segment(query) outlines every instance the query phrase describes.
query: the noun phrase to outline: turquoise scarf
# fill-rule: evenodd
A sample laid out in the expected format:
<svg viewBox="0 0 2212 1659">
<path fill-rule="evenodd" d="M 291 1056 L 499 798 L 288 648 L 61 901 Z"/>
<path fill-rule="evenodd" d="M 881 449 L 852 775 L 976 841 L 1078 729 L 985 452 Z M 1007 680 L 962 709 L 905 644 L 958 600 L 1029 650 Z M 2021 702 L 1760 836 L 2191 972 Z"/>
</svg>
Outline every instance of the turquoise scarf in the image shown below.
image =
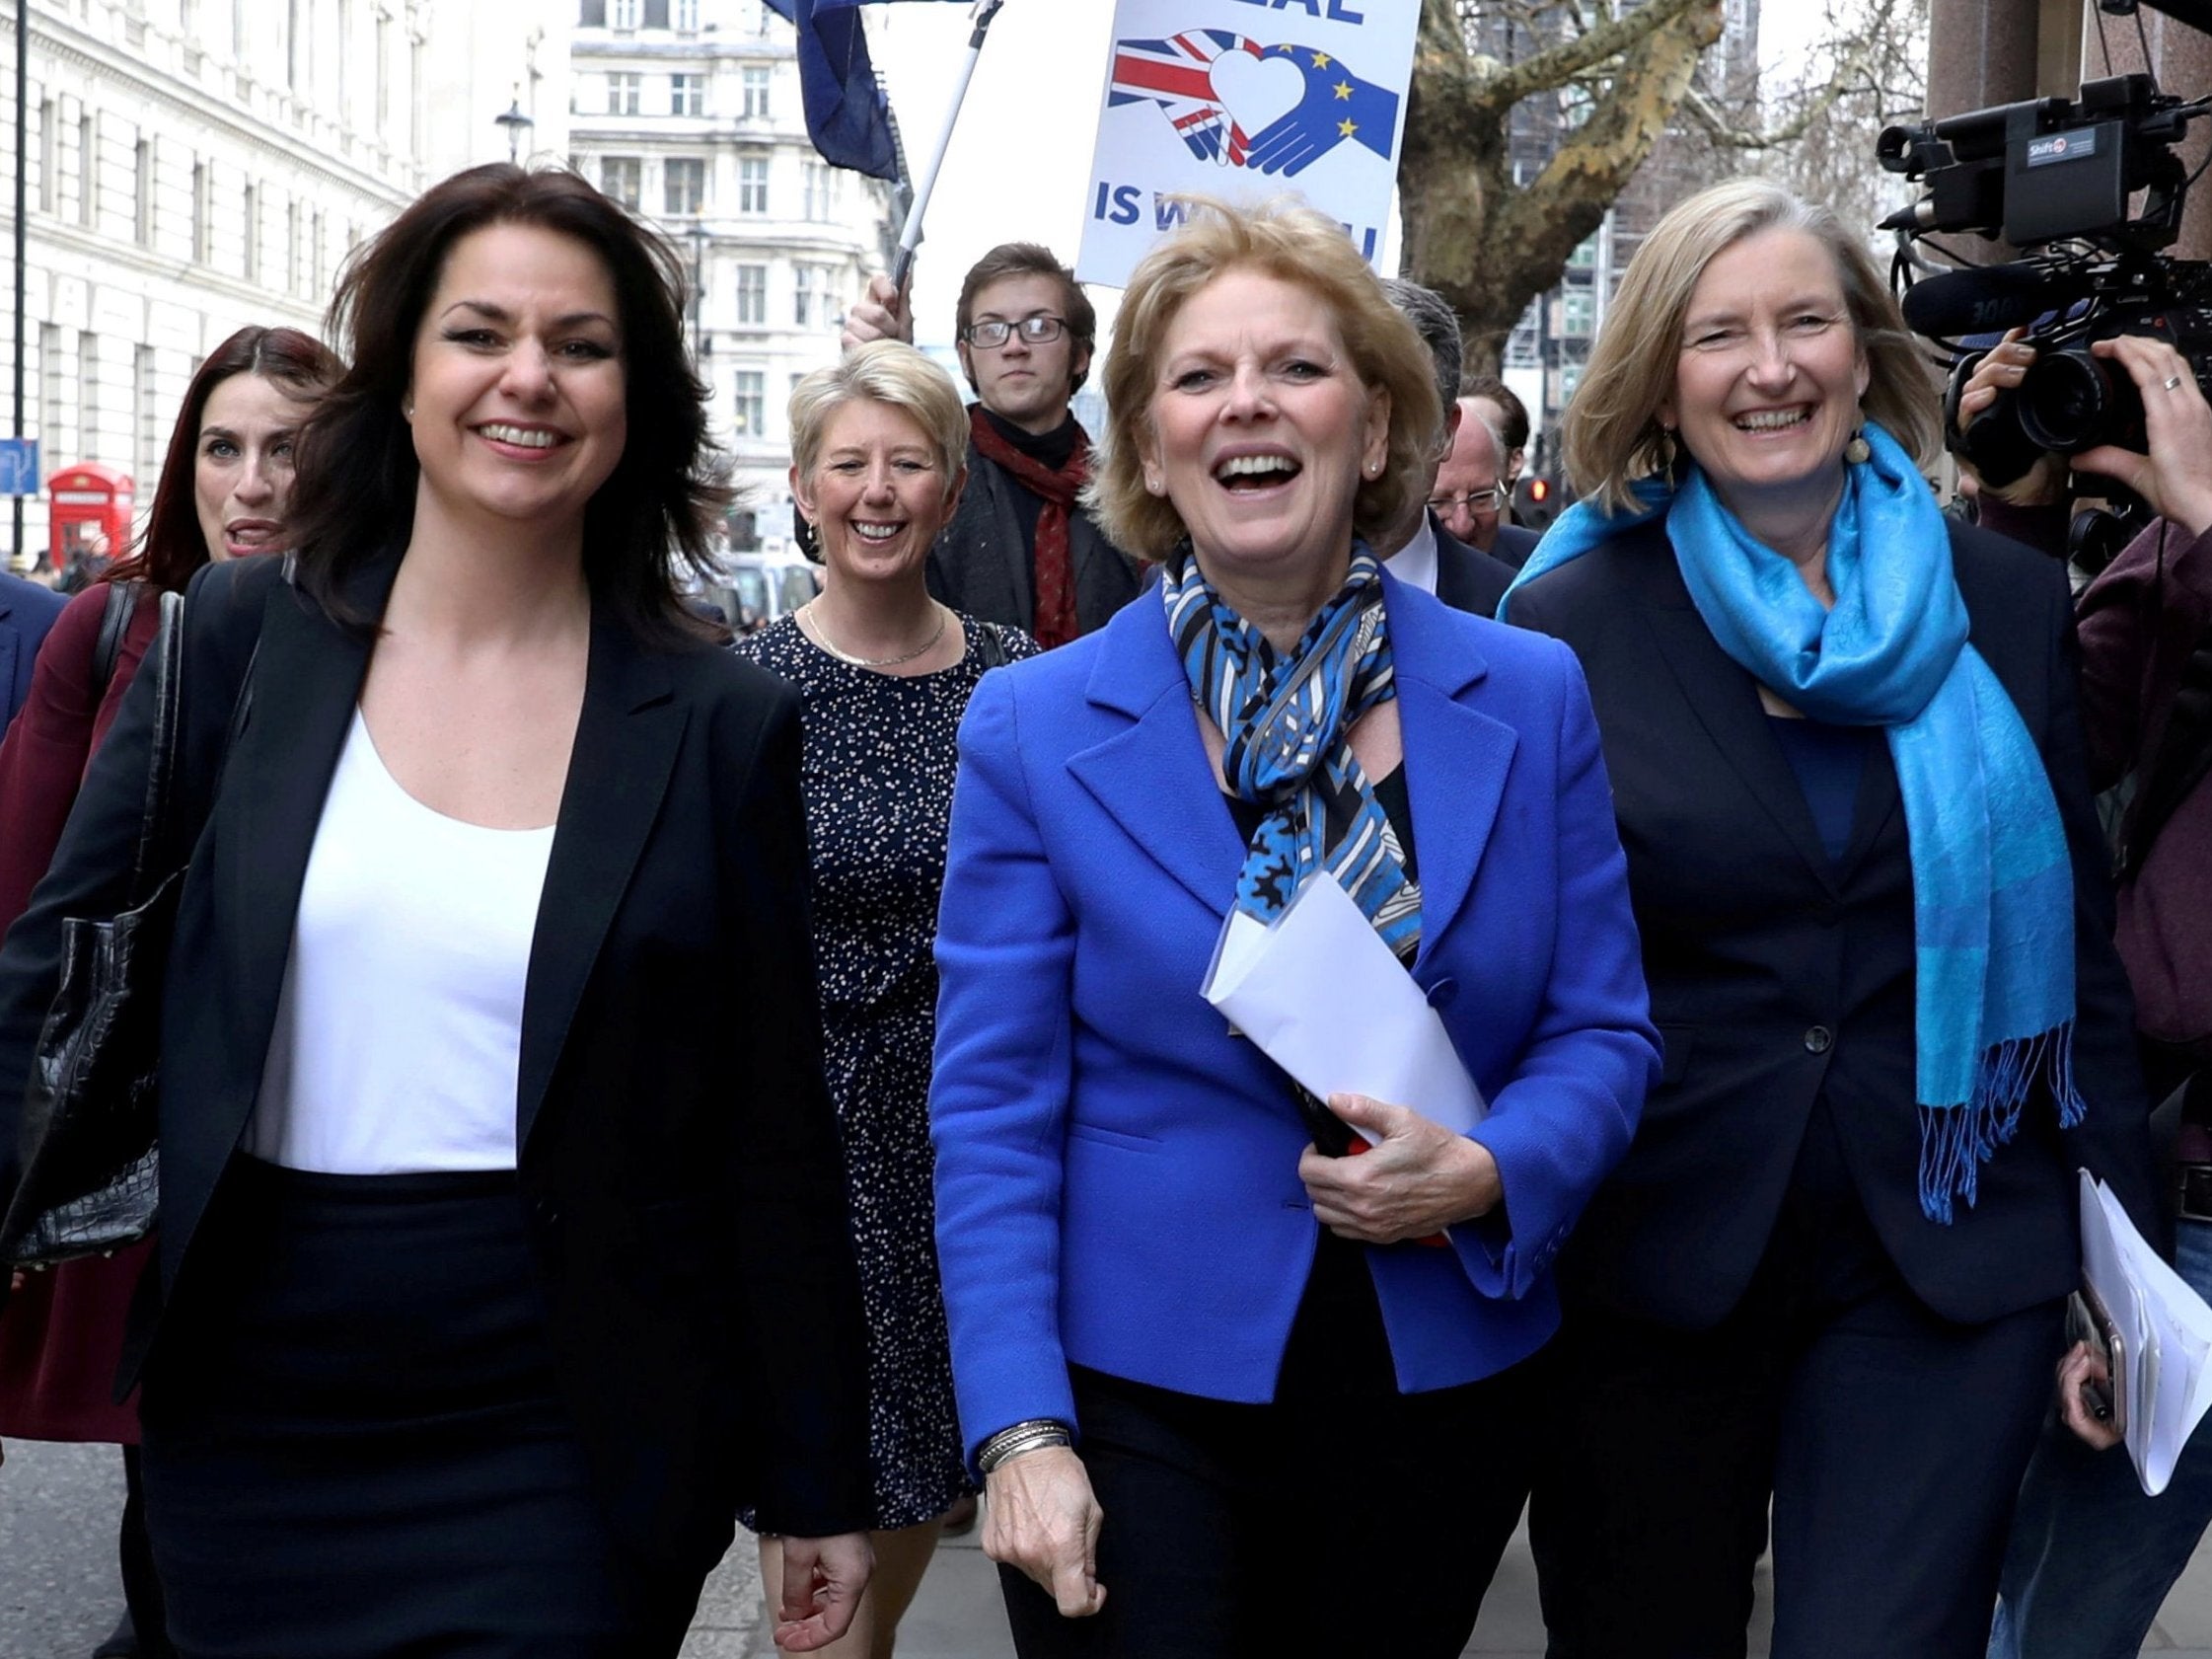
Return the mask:
<svg viewBox="0 0 2212 1659">
<path fill-rule="evenodd" d="M 2074 885 L 2068 847 L 2041 758 L 2003 686 L 1967 641 L 1968 618 L 1954 577 L 1945 519 L 1909 457 L 1887 433 L 1869 423 L 1870 461 L 1846 467 L 1846 485 L 1829 533 L 1826 572 L 1837 602 L 1824 610 L 1791 564 L 1752 538 L 1693 466 L 1677 490 L 1653 480 L 1638 485 L 1641 511 L 1611 517 L 1579 502 L 1551 528 L 1513 584 L 1515 590 L 1660 511 L 1692 601 L 1723 651 L 1806 716 L 1832 723 L 1883 726 L 1905 809 L 1913 885 L 1916 958 L 1916 1092 L 1923 1135 L 1918 1187 L 1924 1213 L 1941 1224 L 1953 1221 L 1954 1197 L 1974 1203 L 1979 1166 L 2016 1135 L 2024 1102 L 2039 1081 L 2050 1090 L 2062 1127 L 2078 1123 L 2084 1108 L 2072 1079 Z"/>
</svg>

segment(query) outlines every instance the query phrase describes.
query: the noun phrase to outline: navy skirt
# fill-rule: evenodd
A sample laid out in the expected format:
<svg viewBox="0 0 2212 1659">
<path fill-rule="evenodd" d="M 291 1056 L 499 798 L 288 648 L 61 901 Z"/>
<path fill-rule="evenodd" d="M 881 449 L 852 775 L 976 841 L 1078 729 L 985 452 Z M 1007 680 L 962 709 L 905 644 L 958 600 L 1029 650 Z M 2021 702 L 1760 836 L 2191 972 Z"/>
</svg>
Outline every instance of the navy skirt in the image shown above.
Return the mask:
<svg viewBox="0 0 2212 1659">
<path fill-rule="evenodd" d="M 701 1585 L 628 1556 L 614 1541 L 588 1488 L 583 1452 L 554 1387 L 544 1306 L 512 1172 L 349 1176 L 293 1171 L 240 1157 L 218 1190 L 143 1390 L 146 1519 L 176 1646 L 184 1659 L 643 1659 L 678 1652 Z"/>
</svg>

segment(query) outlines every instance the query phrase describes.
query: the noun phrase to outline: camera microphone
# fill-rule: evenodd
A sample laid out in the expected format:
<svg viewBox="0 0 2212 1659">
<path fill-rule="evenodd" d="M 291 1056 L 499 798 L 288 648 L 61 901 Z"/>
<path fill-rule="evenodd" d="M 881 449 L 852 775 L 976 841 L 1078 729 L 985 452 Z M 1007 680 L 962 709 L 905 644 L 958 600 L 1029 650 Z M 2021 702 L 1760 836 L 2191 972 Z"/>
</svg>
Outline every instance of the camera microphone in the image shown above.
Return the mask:
<svg viewBox="0 0 2212 1659">
<path fill-rule="evenodd" d="M 1983 334 L 1995 334 L 2029 324 L 2050 313 L 2063 312 L 2097 291 L 2090 273 L 2017 262 L 1949 271 L 1918 281 L 1902 295 L 1901 308 L 1908 327 L 1921 336 L 1945 339 Z"/>
</svg>

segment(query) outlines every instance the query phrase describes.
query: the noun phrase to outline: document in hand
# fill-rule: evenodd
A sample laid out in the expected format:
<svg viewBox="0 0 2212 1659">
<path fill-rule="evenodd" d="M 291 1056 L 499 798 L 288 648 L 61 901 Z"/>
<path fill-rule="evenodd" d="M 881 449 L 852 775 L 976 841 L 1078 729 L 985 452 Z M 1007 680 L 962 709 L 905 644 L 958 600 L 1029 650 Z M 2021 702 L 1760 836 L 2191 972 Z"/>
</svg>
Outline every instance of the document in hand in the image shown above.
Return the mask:
<svg viewBox="0 0 2212 1659">
<path fill-rule="evenodd" d="M 1271 925 L 1232 910 L 1202 991 L 1209 1001 L 1293 1079 L 1325 1103 L 1332 1093 L 1351 1092 L 1408 1107 L 1458 1134 L 1481 1122 L 1487 1105 L 1421 989 L 1335 878 L 1325 871 L 1305 883 Z"/>
<path fill-rule="evenodd" d="M 2128 1355 L 2125 1445 L 2146 1494 L 2156 1496 L 2167 1487 L 2183 1447 L 2212 1402 L 2212 1310 L 2142 1238 L 2112 1193 L 2085 1169 L 2079 1172 L 2084 1278 L 2108 1313 Z"/>
</svg>

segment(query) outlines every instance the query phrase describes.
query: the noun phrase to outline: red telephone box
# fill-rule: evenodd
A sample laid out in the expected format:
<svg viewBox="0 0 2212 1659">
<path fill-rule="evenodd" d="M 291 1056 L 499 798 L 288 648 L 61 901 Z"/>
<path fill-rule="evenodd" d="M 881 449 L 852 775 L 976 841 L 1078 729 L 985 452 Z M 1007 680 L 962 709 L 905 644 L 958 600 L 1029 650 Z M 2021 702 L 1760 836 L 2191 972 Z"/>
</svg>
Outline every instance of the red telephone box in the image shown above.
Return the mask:
<svg viewBox="0 0 2212 1659">
<path fill-rule="evenodd" d="M 119 557 L 130 541 L 134 502 L 134 482 L 130 476 L 101 463 L 84 461 L 49 475 L 49 559 L 55 571 L 64 571 L 83 559 L 111 560 Z"/>
</svg>

